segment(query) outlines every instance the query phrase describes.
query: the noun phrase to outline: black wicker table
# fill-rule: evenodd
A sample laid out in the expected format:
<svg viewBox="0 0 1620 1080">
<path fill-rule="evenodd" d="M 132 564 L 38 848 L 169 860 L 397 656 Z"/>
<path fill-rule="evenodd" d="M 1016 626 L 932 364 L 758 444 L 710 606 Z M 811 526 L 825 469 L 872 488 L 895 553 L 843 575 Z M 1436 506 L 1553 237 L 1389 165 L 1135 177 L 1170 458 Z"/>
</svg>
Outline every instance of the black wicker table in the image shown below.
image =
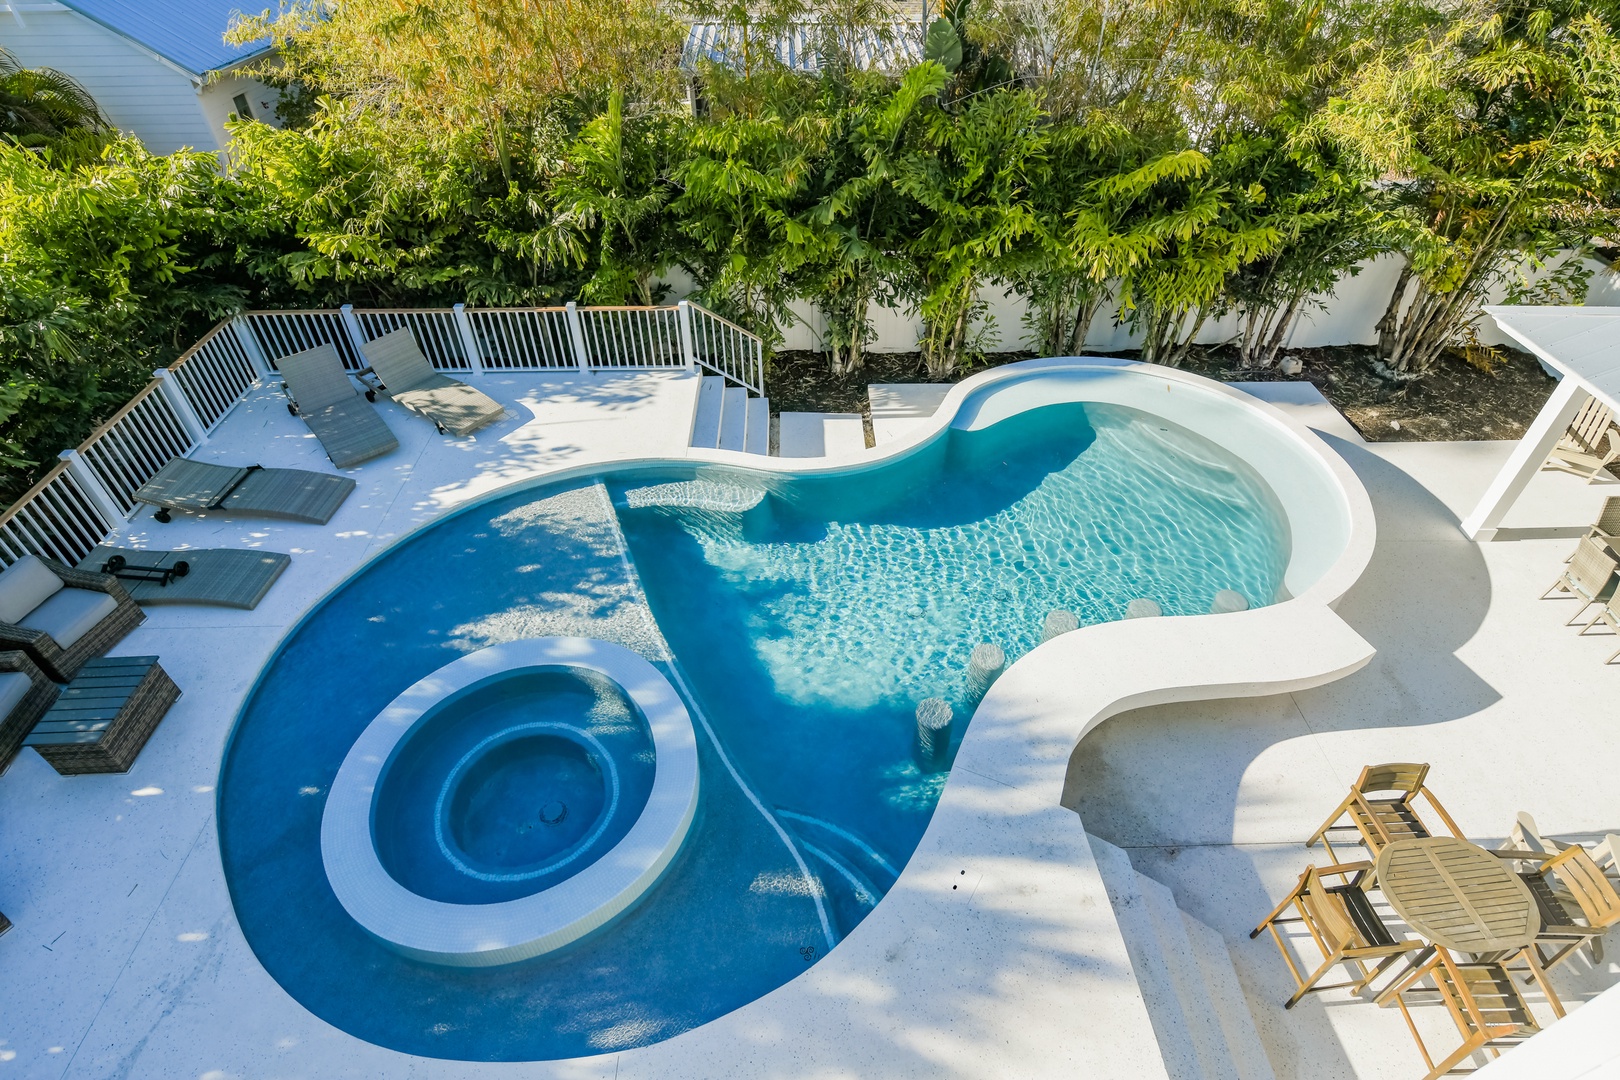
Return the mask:
<svg viewBox="0 0 1620 1080">
<path fill-rule="evenodd" d="M 24 741 L 62 775 L 127 771 L 180 692 L 153 655 L 129 657 L 101 657 L 88 660 Z"/>
</svg>

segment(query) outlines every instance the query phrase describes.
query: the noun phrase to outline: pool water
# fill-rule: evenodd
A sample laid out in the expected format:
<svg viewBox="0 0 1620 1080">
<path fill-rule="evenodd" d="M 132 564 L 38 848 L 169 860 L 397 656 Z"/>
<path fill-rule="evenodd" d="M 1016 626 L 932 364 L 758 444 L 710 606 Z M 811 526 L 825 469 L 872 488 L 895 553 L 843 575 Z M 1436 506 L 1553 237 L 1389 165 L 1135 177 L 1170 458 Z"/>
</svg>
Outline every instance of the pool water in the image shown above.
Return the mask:
<svg viewBox="0 0 1620 1080">
<path fill-rule="evenodd" d="M 950 702 L 958 741 L 973 707 L 964 667 L 975 643 L 1001 644 L 1010 662 L 1037 645 L 1049 611 L 1072 610 L 1082 624 L 1120 618 L 1130 599 L 1151 598 L 1169 615 L 1208 612 L 1216 591 L 1234 589 L 1256 606 L 1277 600 L 1290 546 L 1281 507 L 1254 473 L 1218 446 L 1146 414 L 1092 403 L 1032 409 L 981 431 L 950 430 L 913 455 L 875 467 L 811 478 L 694 466 L 608 472 L 599 483 L 531 487 L 478 504 L 427 527 L 354 575 L 290 633 L 245 704 L 222 768 L 219 799 L 222 855 L 240 923 L 265 968 L 305 1006 L 345 1031 L 406 1052 L 478 1060 L 538 1060 L 597 1053 L 657 1042 L 745 1004 L 814 964 L 873 909 L 916 847 L 948 773 L 923 768 L 915 752 L 915 705 L 926 697 Z M 318 841 L 325 790 L 356 736 L 397 693 L 458 654 L 500 640 L 562 633 L 606 638 L 637 648 L 683 688 L 696 723 L 702 780 L 698 813 L 680 856 L 638 906 L 600 932 L 560 952 L 502 969 L 444 969 L 406 959 L 372 940 L 343 913 L 325 880 Z M 555 830 L 604 817 L 611 786 L 581 740 L 522 725 L 560 720 L 577 726 L 603 704 L 561 696 L 545 716 L 492 705 L 485 726 L 453 724 L 441 749 L 424 753 L 415 785 L 379 791 L 377 821 L 419 830 L 439 819 L 452 852 L 487 878 L 516 877 L 564 858 L 585 840 Z M 531 887 L 457 872 L 437 887 Z M 626 793 L 635 752 L 611 754 Z M 542 823 L 560 801 L 569 808 L 557 826 Z"/>
<path fill-rule="evenodd" d="M 390 876 L 415 894 L 450 903 L 475 904 L 500 902 L 542 891 L 577 873 L 628 833 L 647 801 L 655 774 L 652 740 L 645 723 L 620 689 L 608 680 L 574 672 L 545 671 L 500 678 L 443 702 L 406 737 L 382 774 L 373 808 L 373 831 L 380 860 Z"/>
</svg>

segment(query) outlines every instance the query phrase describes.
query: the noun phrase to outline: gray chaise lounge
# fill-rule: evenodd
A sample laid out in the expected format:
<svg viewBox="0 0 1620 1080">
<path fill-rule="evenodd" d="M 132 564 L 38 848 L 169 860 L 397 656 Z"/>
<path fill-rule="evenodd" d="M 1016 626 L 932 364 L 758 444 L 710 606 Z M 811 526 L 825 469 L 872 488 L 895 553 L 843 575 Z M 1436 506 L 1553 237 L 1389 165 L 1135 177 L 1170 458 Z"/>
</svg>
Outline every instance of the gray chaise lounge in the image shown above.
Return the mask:
<svg viewBox="0 0 1620 1080">
<path fill-rule="evenodd" d="M 436 372 L 421 351 L 409 328 L 401 327 L 366 344 L 363 350 L 371 365 L 357 374 L 363 380 L 367 374 L 374 375 L 373 389 L 435 423 L 440 431 L 459 436 L 467 435 L 505 415 L 505 407 L 468 384 Z"/>
<path fill-rule="evenodd" d="M 170 461 L 134 493 L 135 500 L 159 507 L 156 519 L 165 523 L 171 519 L 170 510 L 204 511 L 217 509 L 227 514 L 255 516 L 325 525 L 357 484 L 352 478 L 304 470 L 225 466 L 176 457 Z"/>
<path fill-rule="evenodd" d="M 193 604 L 250 610 L 256 607 L 292 560 L 288 554 L 245 549 L 143 550 L 98 546 L 79 564 L 81 570 L 113 573 L 135 601 L 143 606 Z M 175 572 L 180 563 L 185 563 L 183 575 Z M 109 561 L 122 558 L 124 566 Z"/>
<path fill-rule="evenodd" d="M 373 407 L 352 384 L 334 347 L 327 345 L 282 357 L 277 362 L 289 400 L 288 410 L 301 417 L 320 441 L 333 463 L 340 469 L 349 468 L 398 448 L 397 439 Z"/>
</svg>

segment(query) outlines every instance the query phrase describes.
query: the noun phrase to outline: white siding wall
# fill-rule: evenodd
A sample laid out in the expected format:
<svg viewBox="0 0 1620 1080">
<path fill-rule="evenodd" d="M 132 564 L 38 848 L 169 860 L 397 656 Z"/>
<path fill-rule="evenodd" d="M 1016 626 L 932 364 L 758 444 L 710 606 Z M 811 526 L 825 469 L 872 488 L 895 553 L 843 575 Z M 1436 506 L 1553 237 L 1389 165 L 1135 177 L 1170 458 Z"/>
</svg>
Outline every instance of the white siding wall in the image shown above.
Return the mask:
<svg viewBox="0 0 1620 1080">
<path fill-rule="evenodd" d="M 274 110 L 280 95 L 276 90 L 259 81 L 232 75 L 226 75 L 204 86 L 199 98 L 201 110 L 211 130 L 215 147 L 224 147 L 229 140 L 224 125 L 235 111 L 234 96 L 240 94 L 246 96 L 254 119 L 277 126 Z"/>
<path fill-rule="evenodd" d="M 1363 263 L 1358 274 L 1341 280 L 1331 296 L 1320 297 L 1324 305 L 1302 317 L 1287 345 L 1299 348 L 1333 345 L 1376 344 L 1375 324 L 1382 317 L 1400 270 L 1400 258 L 1388 255 Z M 1000 287 L 987 287 L 980 292 L 994 319 L 998 340 L 990 351 L 1010 351 L 1029 348 L 1021 320 L 1025 306 L 1017 297 L 1005 297 Z M 873 352 L 904 352 L 916 350 L 921 321 L 901 311 L 880 309 L 870 312 L 875 334 L 871 347 Z M 1111 305 L 1094 320 L 1085 345 L 1094 350 L 1110 351 L 1136 348 L 1137 342 L 1124 326 L 1115 324 Z M 792 306 L 799 321 L 784 332 L 786 349 L 819 349 L 823 321 L 810 305 L 800 302 Z M 1593 261 L 1588 266 L 1595 271 L 1585 303 L 1596 306 L 1620 306 L 1620 278 Z M 1205 322 L 1197 341 L 1210 344 L 1234 340 L 1240 327 L 1236 315 Z M 1485 344 L 1511 343 L 1486 316 L 1478 326 L 1479 338 Z M 684 296 L 694 284 L 683 274 L 671 274 L 672 297 Z M 1488 302 L 1501 301 L 1500 290 Z"/>
<path fill-rule="evenodd" d="M 10 13 L 0 13 L 0 43 L 24 66 L 58 68 L 83 84 L 114 124 L 137 135 L 153 153 L 166 154 L 186 146 L 204 150 L 218 150 L 220 143 L 204 112 L 190 77 L 146 53 L 130 41 L 69 10 L 56 11 L 25 11 L 19 20 Z"/>
</svg>

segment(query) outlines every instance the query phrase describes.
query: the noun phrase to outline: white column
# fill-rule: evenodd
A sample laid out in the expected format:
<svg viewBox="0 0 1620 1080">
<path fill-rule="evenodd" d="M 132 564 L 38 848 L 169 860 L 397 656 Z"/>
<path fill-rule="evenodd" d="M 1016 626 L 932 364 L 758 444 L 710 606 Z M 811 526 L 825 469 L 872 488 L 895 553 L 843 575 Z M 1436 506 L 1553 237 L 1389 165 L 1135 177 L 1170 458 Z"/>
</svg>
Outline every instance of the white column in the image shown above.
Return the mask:
<svg viewBox="0 0 1620 1080">
<path fill-rule="evenodd" d="M 193 445 L 199 445 L 207 441 L 207 429 L 195 411 L 179 383 L 168 369 L 158 369 L 153 372 L 153 376 L 160 384 L 159 389 L 190 437 Z"/>
<path fill-rule="evenodd" d="M 260 380 L 270 378 L 274 373 L 261 348 L 259 343 L 246 319 L 240 315 L 232 320 L 232 330 L 235 334 L 239 344 L 253 366 Z"/>
<path fill-rule="evenodd" d="M 1565 433 L 1588 396 L 1585 388 L 1574 376 L 1566 375 L 1555 388 L 1551 396 L 1516 446 L 1472 513 L 1461 524 L 1462 531 L 1472 540 L 1489 541 L 1493 539 L 1503 519 Z"/>
<path fill-rule="evenodd" d="M 570 301 L 565 304 L 565 315 L 573 346 L 577 367 L 583 372 L 590 371 L 590 360 L 581 318 L 575 302 Z"/>
<path fill-rule="evenodd" d="M 367 342 L 362 328 L 351 304 L 345 304 L 340 307 L 340 316 L 348 337 L 363 368 L 370 365 L 365 356 L 364 347 Z"/>
<path fill-rule="evenodd" d="M 486 374 L 477 338 L 470 319 L 466 313 L 464 304 L 458 303 L 453 306 L 454 319 L 461 343 L 468 360 L 471 373 L 478 375 Z"/>
<path fill-rule="evenodd" d="M 106 487 L 77 450 L 69 449 L 61 452 L 59 456 L 68 466 L 67 470 L 81 488 L 101 510 L 110 526 L 127 519 L 127 515 L 118 505 Z"/>
<path fill-rule="evenodd" d="M 692 306 L 688 300 L 680 300 L 678 304 L 678 322 L 682 351 L 685 365 L 688 370 L 696 370 L 695 327 L 694 329 Z"/>
</svg>

